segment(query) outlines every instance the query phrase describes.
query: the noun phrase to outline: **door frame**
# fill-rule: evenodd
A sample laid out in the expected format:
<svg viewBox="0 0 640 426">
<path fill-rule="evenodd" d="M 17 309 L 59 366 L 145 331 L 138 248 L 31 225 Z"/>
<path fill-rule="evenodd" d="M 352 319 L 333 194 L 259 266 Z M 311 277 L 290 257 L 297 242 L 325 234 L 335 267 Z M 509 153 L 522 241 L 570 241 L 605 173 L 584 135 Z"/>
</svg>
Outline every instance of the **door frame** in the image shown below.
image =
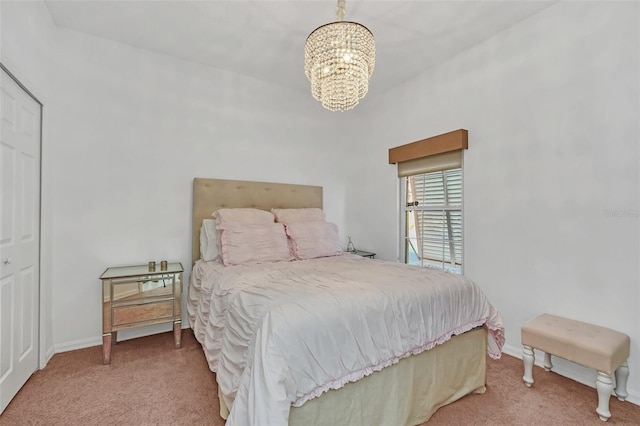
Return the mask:
<svg viewBox="0 0 640 426">
<path fill-rule="evenodd" d="M 47 356 L 46 349 L 46 334 L 42 330 L 46 330 L 44 322 L 46 317 L 44 312 L 42 276 L 42 261 L 43 257 L 42 230 L 42 187 L 43 183 L 42 174 L 42 165 L 43 157 L 42 153 L 43 143 L 43 126 L 44 104 L 0 61 L 0 69 L 6 73 L 21 89 L 39 105 L 40 111 L 40 119 L 39 128 L 40 132 L 39 163 L 39 172 L 38 217 L 38 225 L 39 229 L 38 236 L 38 287 L 38 339 L 37 337 L 38 346 L 37 350 L 38 354 L 38 368 L 41 369 L 45 367 L 48 360 L 53 353 Z"/>
</svg>

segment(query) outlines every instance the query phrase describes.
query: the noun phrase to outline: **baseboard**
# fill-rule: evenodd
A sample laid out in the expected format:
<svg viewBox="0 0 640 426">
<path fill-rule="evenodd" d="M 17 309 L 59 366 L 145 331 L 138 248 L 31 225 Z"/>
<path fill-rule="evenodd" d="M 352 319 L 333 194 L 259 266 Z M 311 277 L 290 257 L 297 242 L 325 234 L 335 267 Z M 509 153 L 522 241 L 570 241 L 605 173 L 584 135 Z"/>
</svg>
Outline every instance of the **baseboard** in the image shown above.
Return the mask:
<svg viewBox="0 0 640 426">
<path fill-rule="evenodd" d="M 54 347 L 53 346 L 49 348 L 45 354 L 45 365 L 49 362 L 54 355 L 55 353 Z"/>
<path fill-rule="evenodd" d="M 167 332 L 173 330 L 173 323 L 164 323 L 123 330 L 118 332 L 118 342 L 155 334 Z M 53 352 L 51 356 L 55 353 L 67 352 L 72 350 L 83 349 L 89 347 L 102 345 L 102 336 L 72 341 L 58 344 L 53 346 Z M 189 325 L 182 322 L 182 329 L 189 328 Z"/>
<path fill-rule="evenodd" d="M 52 346 L 45 350 L 43 357 L 39 359 L 39 368 L 40 370 L 45 368 L 55 353 L 54 348 L 53 346 Z"/>
<path fill-rule="evenodd" d="M 89 347 L 100 345 L 103 343 L 101 337 L 95 337 L 91 338 L 78 340 L 66 342 L 54 345 L 54 352 L 57 353 L 65 352 L 73 350 L 82 349 Z"/>
<path fill-rule="evenodd" d="M 557 357 L 552 357 L 553 367 L 553 372 L 562 376 L 568 378 L 595 389 L 596 371 Z M 505 343 L 502 352 L 506 354 L 522 360 L 522 348 L 513 346 Z M 635 389 L 627 389 L 629 395 L 626 400 L 636 405 L 640 405 L 640 391 Z M 542 368 L 544 357 L 542 352 L 535 350 L 535 365 Z M 534 377 L 535 380 L 535 372 Z"/>
</svg>

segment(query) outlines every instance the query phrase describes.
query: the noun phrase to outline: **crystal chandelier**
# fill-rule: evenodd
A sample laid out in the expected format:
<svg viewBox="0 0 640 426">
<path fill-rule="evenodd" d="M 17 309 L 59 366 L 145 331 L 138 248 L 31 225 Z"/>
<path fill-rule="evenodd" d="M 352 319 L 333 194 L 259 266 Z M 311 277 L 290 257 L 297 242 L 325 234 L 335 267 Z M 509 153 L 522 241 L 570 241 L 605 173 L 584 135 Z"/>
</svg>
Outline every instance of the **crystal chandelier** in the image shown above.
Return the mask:
<svg viewBox="0 0 640 426">
<path fill-rule="evenodd" d="M 305 73 L 311 84 L 311 90 L 313 97 L 322 103 L 323 107 L 332 111 L 342 111 L 354 108 L 367 93 L 369 80 L 373 72 L 375 64 L 375 44 L 373 34 L 365 27 L 359 23 L 344 21 L 346 0 L 338 0 L 336 11 L 337 21 L 323 25 L 314 30 L 307 38 L 305 48 Z"/>
</svg>

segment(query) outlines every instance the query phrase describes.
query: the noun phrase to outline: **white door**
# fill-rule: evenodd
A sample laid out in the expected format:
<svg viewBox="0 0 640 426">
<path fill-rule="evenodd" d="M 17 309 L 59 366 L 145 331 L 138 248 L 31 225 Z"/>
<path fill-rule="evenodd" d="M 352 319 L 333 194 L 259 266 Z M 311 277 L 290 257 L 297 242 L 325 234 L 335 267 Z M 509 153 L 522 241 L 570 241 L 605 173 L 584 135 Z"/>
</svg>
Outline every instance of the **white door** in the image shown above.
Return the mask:
<svg viewBox="0 0 640 426">
<path fill-rule="evenodd" d="M 0 266 L 0 414 L 26 381 L 38 369 L 39 311 L 40 165 L 41 106 L 8 75 L 4 69 L 0 69 Z"/>
</svg>

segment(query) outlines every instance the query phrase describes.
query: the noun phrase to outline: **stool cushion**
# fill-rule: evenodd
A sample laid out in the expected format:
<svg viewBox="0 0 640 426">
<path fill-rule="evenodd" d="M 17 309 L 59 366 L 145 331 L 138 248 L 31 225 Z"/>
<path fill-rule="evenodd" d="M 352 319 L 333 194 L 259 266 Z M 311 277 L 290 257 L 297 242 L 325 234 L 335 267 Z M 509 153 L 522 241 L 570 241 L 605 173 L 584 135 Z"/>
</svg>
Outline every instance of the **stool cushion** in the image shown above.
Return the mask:
<svg viewBox="0 0 640 426">
<path fill-rule="evenodd" d="M 628 335 L 603 327 L 598 326 L 549 314 L 543 314 L 525 323 L 521 329 L 522 344 L 591 368 L 611 375 L 628 358 L 630 346 L 630 339 Z"/>
</svg>

